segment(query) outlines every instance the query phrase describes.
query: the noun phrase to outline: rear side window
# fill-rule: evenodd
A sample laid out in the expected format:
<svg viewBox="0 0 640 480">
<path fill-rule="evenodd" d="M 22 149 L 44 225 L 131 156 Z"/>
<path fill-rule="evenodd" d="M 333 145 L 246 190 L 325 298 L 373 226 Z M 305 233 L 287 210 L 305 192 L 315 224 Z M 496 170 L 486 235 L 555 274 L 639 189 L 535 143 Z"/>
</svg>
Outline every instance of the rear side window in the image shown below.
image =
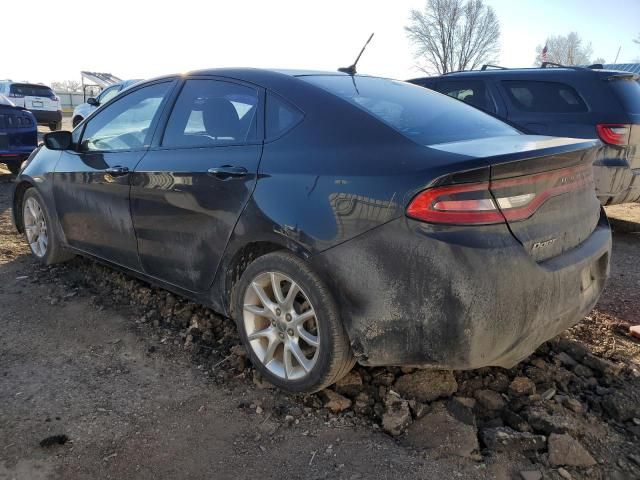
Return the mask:
<svg viewBox="0 0 640 480">
<path fill-rule="evenodd" d="M 186 82 L 171 113 L 165 132 L 162 145 L 169 147 L 202 147 L 219 145 L 242 144 L 256 139 L 256 113 L 258 102 L 258 92 L 253 88 L 225 81 L 193 79 Z"/>
<path fill-rule="evenodd" d="M 13 94 L 25 96 L 35 96 L 42 97 L 53 98 L 55 95 L 52 89 L 43 85 L 23 84 L 13 83 L 10 87 L 10 93 Z"/>
<path fill-rule="evenodd" d="M 266 101 L 266 139 L 274 139 L 284 134 L 302 120 L 303 114 L 297 108 L 275 95 L 268 93 Z"/>
<path fill-rule="evenodd" d="M 576 91 L 570 86 L 562 83 L 556 82 L 522 81 L 503 81 L 502 83 L 512 103 L 520 110 L 528 112 L 551 113 L 573 113 L 586 112 L 588 109 L 584 102 Z"/>
<path fill-rule="evenodd" d="M 640 81 L 628 80 L 612 80 L 610 83 L 613 90 L 623 105 L 626 112 L 632 114 L 640 114 Z"/>
<path fill-rule="evenodd" d="M 316 85 L 344 99 L 369 113 L 415 142 L 423 145 L 427 145 L 499 136 L 518 135 L 518 131 L 499 120 L 479 110 L 425 88 L 403 82 L 373 77 L 322 75 L 324 76 L 304 76 L 299 78 Z"/>
<path fill-rule="evenodd" d="M 468 81 L 454 81 L 438 82 L 436 89 L 439 92 L 462 101 L 480 109 L 495 112 L 495 107 L 484 82 L 476 80 L 470 80 Z"/>
</svg>

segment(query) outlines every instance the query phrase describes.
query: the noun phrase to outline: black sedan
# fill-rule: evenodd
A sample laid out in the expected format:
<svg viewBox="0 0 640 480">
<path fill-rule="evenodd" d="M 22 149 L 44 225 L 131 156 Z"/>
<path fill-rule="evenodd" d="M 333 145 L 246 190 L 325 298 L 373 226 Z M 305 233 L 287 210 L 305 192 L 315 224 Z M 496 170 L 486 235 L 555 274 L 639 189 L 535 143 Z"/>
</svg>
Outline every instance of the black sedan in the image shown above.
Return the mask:
<svg viewBox="0 0 640 480">
<path fill-rule="evenodd" d="M 596 303 L 608 273 L 612 236 L 595 194 L 591 166 L 597 148 L 596 141 L 524 135 L 498 120 L 444 95 L 402 82 L 372 77 L 337 73 L 220 69 L 164 77 L 136 84 L 90 116 L 72 132 L 54 132 L 45 136 L 45 145 L 32 154 L 16 182 L 13 218 L 39 260 L 49 265 L 79 254 L 95 257 L 233 317 L 253 363 L 269 381 L 288 391 L 316 391 L 336 381 L 358 362 L 364 365 L 411 365 L 435 368 L 468 369 L 492 365 L 511 367 L 544 342 L 579 321 Z"/>
</svg>

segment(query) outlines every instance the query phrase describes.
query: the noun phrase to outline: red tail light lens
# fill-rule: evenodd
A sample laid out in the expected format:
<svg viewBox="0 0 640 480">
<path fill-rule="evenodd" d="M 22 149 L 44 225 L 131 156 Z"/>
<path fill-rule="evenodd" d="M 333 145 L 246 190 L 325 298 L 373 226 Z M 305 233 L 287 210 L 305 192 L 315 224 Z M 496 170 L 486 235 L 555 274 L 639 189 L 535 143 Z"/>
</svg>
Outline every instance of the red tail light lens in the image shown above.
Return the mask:
<svg viewBox="0 0 640 480">
<path fill-rule="evenodd" d="M 542 173 L 488 182 L 437 187 L 425 190 L 416 195 L 407 208 L 406 214 L 412 218 L 431 223 L 463 225 L 482 225 L 523 220 L 530 217 L 549 198 L 569 192 L 586 188 L 594 188 L 591 165 L 581 165 Z"/>
<path fill-rule="evenodd" d="M 407 215 L 412 218 L 423 221 L 433 223 L 458 224 L 488 224 L 504 222 L 504 218 L 497 207 L 491 195 L 488 182 L 456 185 L 432 188 L 419 193 L 410 203 L 407 209 Z"/>
<path fill-rule="evenodd" d="M 597 124 L 596 127 L 599 137 L 602 141 L 608 144 L 622 146 L 628 145 L 630 130 L 630 125 L 620 124 Z"/>
</svg>

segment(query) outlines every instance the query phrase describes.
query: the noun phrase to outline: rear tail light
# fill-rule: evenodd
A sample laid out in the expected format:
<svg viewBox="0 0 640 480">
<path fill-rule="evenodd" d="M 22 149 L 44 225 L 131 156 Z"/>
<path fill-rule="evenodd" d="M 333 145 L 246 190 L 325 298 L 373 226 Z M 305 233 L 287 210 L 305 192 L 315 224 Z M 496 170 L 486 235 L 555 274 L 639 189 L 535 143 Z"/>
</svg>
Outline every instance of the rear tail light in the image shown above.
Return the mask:
<svg viewBox="0 0 640 480">
<path fill-rule="evenodd" d="M 51 100 L 55 102 L 59 101 L 59 98 L 55 95 L 54 94 L 51 98 Z"/>
<path fill-rule="evenodd" d="M 425 190 L 416 195 L 410 203 L 406 212 L 409 217 L 430 223 L 464 225 L 483 225 L 523 220 L 530 217 L 549 198 L 572 191 L 594 187 L 591 165 L 581 165 L 548 172 L 488 182 L 437 187 Z"/>
<path fill-rule="evenodd" d="M 597 124 L 596 128 L 600 139 L 605 143 L 613 145 L 624 146 L 628 145 L 630 130 L 630 125 L 620 124 Z"/>
</svg>

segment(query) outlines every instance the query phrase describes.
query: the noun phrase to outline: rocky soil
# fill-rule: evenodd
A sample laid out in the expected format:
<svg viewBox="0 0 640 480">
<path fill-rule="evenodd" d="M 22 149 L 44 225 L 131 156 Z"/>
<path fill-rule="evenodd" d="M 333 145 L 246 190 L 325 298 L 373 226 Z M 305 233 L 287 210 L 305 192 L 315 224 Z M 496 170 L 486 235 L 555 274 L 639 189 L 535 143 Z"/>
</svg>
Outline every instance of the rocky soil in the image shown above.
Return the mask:
<svg viewBox="0 0 640 480">
<path fill-rule="evenodd" d="M 264 478 L 318 478 L 386 478 L 640 479 L 640 341 L 628 335 L 629 325 L 640 323 L 640 236 L 615 233 L 611 280 L 597 308 L 572 330 L 540 347 L 530 358 L 511 369 L 490 368 L 469 372 L 446 372 L 401 368 L 356 368 L 333 387 L 313 395 L 290 396 L 276 390 L 258 376 L 247 360 L 232 322 L 203 307 L 81 257 L 61 266 L 41 267 L 29 258 L 24 244 L 8 223 L 8 177 L 0 175 L 0 325 L 5 333 L 0 338 L 0 412 L 0 478 L 123 478 L 124 473 L 143 478 L 204 478 L 216 467 L 219 478 L 233 478 L 239 468 L 261 472 Z M 49 378 L 78 390 L 52 402 L 64 411 L 85 409 L 72 427 L 64 425 L 65 416 L 48 418 L 56 412 L 39 404 L 56 389 Z M 193 449 L 157 437 L 187 438 L 175 430 L 193 429 L 189 437 Z M 133 377 L 133 383 L 121 389 L 104 386 L 124 376 Z M 137 364 L 112 353 L 117 348 L 129 349 Z M 28 400 L 45 419 L 35 419 L 23 403 Z M 31 330 L 38 315 L 42 338 L 33 339 Z M 99 407 L 95 389 L 105 395 L 111 405 Z M 142 396 L 134 409 L 122 397 L 127 395 Z M 182 468 L 180 475 L 164 464 L 169 458 Z M 38 365 L 31 365 L 28 355 L 43 357 Z M 36 443 L 54 435 L 67 435 L 48 439 L 48 447 Z M 75 366 L 69 379 L 65 362 Z M 82 446 L 93 435 L 101 441 Z M 103 330 L 113 338 L 93 337 Z M 68 335 L 79 337 L 78 343 L 69 344 Z M 163 402 L 175 401 L 165 414 Z M 55 345 L 44 346 L 49 335 Z M 66 361 L 52 360 L 57 354 Z"/>
</svg>

